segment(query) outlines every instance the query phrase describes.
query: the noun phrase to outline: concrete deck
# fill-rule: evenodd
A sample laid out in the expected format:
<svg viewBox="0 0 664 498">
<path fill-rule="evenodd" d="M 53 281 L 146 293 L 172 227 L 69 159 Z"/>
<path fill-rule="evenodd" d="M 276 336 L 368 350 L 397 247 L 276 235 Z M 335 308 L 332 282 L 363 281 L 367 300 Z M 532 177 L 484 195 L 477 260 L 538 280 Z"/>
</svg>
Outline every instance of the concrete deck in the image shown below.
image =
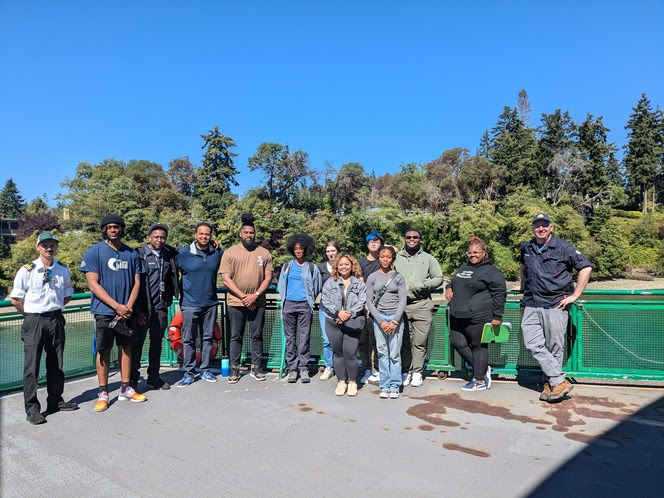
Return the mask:
<svg viewBox="0 0 664 498">
<path fill-rule="evenodd" d="M 24 420 L 22 392 L 6 394 L 0 398 L 1 459 L 0 495 L 4 497 L 49 496 L 220 496 L 452 496 L 471 495 L 512 496 L 661 496 L 664 492 L 664 389 L 577 384 L 569 399 L 553 406 L 538 401 L 537 385 L 520 385 L 515 381 L 495 381 L 490 392 L 462 393 L 462 379 L 427 379 L 421 388 L 408 387 L 399 400 L 379 400 L 377 387 L 366 385 L 355 398 L 333 396 L 336 380 L 291 385 L 271 374 L 264 383 L 246 376 L 237 384 L 196 382 L 188 388 L 149 392 L 147 403 L 117 402 L 119 379 L 117 371 L 111 377 L 111 407 L 104 413 L 92 412 L 97 390 L 95 377 L 72 380 L 66 384 L 65 398 L 81 403 L 80 411 L 47 415 L 48 423 L 34 427 Z M 173 384 L 182 376 L 177 370 L 164 372 L 163 377 Z M 45 406 L 46 389 L 40 389 L 40 399 Z"/>
</svg>

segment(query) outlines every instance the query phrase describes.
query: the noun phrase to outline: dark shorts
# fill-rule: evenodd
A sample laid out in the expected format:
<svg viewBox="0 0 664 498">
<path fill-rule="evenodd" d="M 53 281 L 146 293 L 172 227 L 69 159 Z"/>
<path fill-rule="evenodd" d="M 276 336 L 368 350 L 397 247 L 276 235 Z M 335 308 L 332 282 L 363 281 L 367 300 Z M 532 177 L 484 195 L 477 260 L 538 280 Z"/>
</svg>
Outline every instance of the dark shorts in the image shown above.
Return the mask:
<svg viewBox="0 0 664 498">
<path fill-rule="evenodd" d="M 133 338 L 130 336 L 119 333 L 109 327 L 110 322 L 114 319 L 114 316 L 102 315 L 95 315 L 95 339 L 96 349 L 99 353 L 103 350 L 112 348 L 115 340 L 115 343 L 119 346 L 131 346 Z M 131 328 L 134 325 L 131 319 L 128 323 Z"/>
</svg>

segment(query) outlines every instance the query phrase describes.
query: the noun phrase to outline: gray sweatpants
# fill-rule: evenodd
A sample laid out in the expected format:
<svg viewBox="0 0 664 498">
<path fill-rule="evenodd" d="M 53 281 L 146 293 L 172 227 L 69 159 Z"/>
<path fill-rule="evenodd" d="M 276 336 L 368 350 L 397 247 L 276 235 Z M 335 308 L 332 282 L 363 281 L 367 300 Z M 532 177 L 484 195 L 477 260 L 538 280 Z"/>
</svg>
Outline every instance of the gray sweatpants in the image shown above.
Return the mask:
<svg viewBox="0 0 664 498">
<path fill-rule="evenodd" d="M 564 354 L 565 337 L 569 315 L 566 310 L 525 307 L 523 315 L 521 329 L 525 346 L 532 354 L 549 380 L 552 387 L 564 382 L 565 376 L 562 370 Z"/>
</svg>

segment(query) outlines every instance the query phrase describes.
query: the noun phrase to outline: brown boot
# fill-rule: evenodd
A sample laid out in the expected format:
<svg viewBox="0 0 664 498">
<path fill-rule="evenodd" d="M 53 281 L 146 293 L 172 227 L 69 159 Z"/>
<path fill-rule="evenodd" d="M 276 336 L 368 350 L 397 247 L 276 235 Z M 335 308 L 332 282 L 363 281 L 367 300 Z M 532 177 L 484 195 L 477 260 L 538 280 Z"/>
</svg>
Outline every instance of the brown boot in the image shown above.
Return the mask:
<svg viewBox="0 0 664 498">
<path fill-rule="evenodd" d="M 335 391 L 335 395 L 338 396 L 343 396 L 346 392 L 347 388 L 347 384 L 345 380 L 339 380 Z"/>
<path fill-rule="evenodd" d="M 562 400 L 564 396 L 573 390 L 573 386 L 566 378 L 562 383 L 551 388 L 551 392 L 548 399 L 548 402 L 554 402 Z"/>
<path fill-rule="evenodd" d="M 348 396 L 356 396 L 358 391 L 357 383 L 354 381 L 349 381 L 348 384 L 348 390 L 347 392 Z"/>
<path fill-rule="evenodd" d="M 549 401 L 549 399 L 551 392 L 551 387 L 548 381 L 544 382 L 543 390 L 539 398 L 540 401 Z"/>
</svg>

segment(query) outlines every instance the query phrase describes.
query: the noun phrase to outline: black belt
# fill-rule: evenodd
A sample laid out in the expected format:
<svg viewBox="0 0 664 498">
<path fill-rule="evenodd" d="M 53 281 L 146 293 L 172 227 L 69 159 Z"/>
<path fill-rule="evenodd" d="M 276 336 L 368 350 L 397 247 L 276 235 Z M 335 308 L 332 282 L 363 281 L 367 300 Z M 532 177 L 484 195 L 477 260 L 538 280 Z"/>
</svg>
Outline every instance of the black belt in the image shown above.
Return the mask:
<svg viewBox="0 0 664 498">
<path fill-rule="evenodd" d="M 26 316 L 31 316 L 54 317 L 58 317 L 62 315 L 62 311 L 60 310 L 54 310 L 56 311 L 52 311 L 41 313 L 26 313 Z"/>
</svg>

